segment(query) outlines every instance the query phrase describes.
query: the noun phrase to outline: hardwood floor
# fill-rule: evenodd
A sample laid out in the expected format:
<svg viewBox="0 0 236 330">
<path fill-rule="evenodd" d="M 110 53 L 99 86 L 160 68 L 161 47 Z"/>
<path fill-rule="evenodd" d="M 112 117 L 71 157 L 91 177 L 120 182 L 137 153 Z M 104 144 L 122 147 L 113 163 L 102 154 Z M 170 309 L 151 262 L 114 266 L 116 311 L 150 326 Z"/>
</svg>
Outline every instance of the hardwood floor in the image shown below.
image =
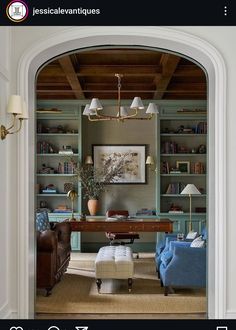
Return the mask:
<svg viewBox="0 0 236 330">
<path fill-rule="evenodd" d="M 98 319 L 102 320 L 119 319 L 170 319 L 207 319 L 206 313 L 186 314 L 132 314 L 68 314 L 70 313 L 64 314 L 48 314 L 38 313 L 35 318 L 38 319 L 72 319 L 87 320 Z"/>
</svg>

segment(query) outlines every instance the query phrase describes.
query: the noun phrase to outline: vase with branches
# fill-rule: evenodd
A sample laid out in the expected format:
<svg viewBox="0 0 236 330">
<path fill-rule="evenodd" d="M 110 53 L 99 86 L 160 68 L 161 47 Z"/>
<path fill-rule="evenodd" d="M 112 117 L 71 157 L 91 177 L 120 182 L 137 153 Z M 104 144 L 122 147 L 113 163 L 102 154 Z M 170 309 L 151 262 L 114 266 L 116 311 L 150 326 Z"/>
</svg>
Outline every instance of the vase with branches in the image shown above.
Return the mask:
<svg viewBox="0 0 236 330">
<path fill-rule="evenodd" d="M 92 201 L 98 201 L 99 197 L 100 197 L 101 193 L 107 190 L 107 184 L 114 183 L 124 175 L 125 168 L 130 161 L 130 154 L 126 153 L 120 155 L 120 157 L 115 157 L 115 158 L 111 155 L 105 159 L 101 168 L 96 168 L 90 164 L 82 164 L 80 163 L 77 165 L 76 172 L 78 179 L 81 183 L 83 195 L 83 199 L 84 198 L 88 199 L 88 204 L 98 204 L 98 202 L 89 202 Z M 95 210 L 92 215 L 96 215 L 96 210 Z"/>
</svg>

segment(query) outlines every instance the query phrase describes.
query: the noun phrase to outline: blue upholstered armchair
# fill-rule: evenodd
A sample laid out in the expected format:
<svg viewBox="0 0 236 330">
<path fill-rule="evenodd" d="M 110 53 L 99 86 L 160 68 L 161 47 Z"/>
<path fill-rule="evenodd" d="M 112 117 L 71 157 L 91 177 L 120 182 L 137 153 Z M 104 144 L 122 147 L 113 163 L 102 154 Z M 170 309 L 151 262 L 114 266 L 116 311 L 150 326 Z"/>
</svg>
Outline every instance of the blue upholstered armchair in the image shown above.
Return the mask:
<svg viewBox="0 0 236 330">
<path fill-rule="evenodd" d="M 160 274 L 161 285 L 165 287 L 165 295 L 168 295 L 170 288 L 174 287 L 191 288 L 204 288 L 206 285 L 206 247 L 201 248 L 191 247 L 190 248 L 191 242 L 183 242 L 173 241 L 169 243 L 169 250 L 161 254 L 161 261 L 159 270 Z"/>
</svg>

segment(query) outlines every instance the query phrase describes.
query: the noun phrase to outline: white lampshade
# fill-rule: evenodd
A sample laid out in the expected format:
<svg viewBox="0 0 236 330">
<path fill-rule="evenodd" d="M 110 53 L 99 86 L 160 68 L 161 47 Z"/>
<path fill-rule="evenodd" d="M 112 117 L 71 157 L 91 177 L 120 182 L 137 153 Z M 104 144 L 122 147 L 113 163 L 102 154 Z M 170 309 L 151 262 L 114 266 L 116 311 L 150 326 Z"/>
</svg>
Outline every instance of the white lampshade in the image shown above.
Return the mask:
<svg viewBox="0 0 236 330">
<path fill-rule="evenodd" d="M 126 107 L 122 106 L 120 108 L 120 116 L 124 117 L 127 116 L 128 116 L 128 112 Z M 119 111 L 117 114 L 117 118 L 119 115 Z"/>
<path fill-rule="evenodd" d="M 84 109 L 83 114 L 84 115 L 88 116 L 89 115 L 95 115 L 95 113 L 96 115 L 95 110 L 90 109 L 90 105 L 88 104 L 87 103 Z"/>
<path fill-rule="evenodd" d="M 22 99 L 20 95 L 11 95 L 9 98 L 8 106 L 7 108 L 7 112 L 13 114 L 22 114 L 23 110 L 22 109 Z"/>
<path fill-rule="evenodd" d="M 28 112 L 27 108 L 26 103 L 24 100 L 22 103 L 22 114 L 18 115 L 18 119 L 28 119 Z"/>
<path fill-rule="evenodd" d="M 158 106 L 154 103 L 149 103 L 148 107 L 147 108 L 146 113 L 154 114 L 158 114 L 159 113 Z"/>
<path fill-rule="evenodd" d="M 87 156 L 86 156 L 85 160 L 85 164 L 93 164 L 93 160 L 91 156 L 89 155 Z"/>
<path fill-rule="evenodd" d="M 134 97 L 134 98 L 130 107 L 130 109 L 144 109 L 144 106 L 140 97 Z"/>
<path fill-rule="evenodd" d="M 92 110 L 102 110 L 103 108 L 98 98 L 93 98 L 90 104 L 90 105 L 89 109 Z"/>
<path fill-rule="evenodd" d="M 187 185 L 181 192 L 181 194 L 196 195 L 197 195 L 201 194 L 199 190 L 198 190 L 194 184 L 187 184 Z"/>
<path fill-rule="evenodd" d="M 146 160 L 146 164 L 149 165 L 153 165 L 154 164 L 154 160 L 152 156 L 147 156 Z"/>
</svg>

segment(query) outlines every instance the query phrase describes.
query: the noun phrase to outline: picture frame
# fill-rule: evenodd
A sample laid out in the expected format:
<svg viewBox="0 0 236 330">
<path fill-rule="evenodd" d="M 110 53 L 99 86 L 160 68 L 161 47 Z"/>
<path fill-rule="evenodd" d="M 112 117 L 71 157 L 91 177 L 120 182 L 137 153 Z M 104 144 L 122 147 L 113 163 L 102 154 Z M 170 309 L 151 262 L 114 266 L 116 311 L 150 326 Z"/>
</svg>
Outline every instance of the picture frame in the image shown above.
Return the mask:
<svg viewBox="0 0 236 330">
<path fill-rule="evenodd" d="M 182 173 L 186 173 L 189 174 L 190 172 L 190 162 L 188 161 L 176 161 L 176 166 L 178 170 Z"/>
<path fill-rule="evenodd" d="M 99 169 L 109 163 L 109 164 L 114 165 L 118 158 L 123 156 L 127 157 L 126 162 L 124 173 L 121 174 L 123 175 L 110 183 L 112 184 L 146 184 L 147 182 L 146 164 L 145 163 L 147 155 L 147 144 L 139 145 L 141 144 L 133 145 L 135 144 L 130 145 L 108 144 L 92 144 L 92 152 L 94 164 L 95 169 Z"/>
</svg>

